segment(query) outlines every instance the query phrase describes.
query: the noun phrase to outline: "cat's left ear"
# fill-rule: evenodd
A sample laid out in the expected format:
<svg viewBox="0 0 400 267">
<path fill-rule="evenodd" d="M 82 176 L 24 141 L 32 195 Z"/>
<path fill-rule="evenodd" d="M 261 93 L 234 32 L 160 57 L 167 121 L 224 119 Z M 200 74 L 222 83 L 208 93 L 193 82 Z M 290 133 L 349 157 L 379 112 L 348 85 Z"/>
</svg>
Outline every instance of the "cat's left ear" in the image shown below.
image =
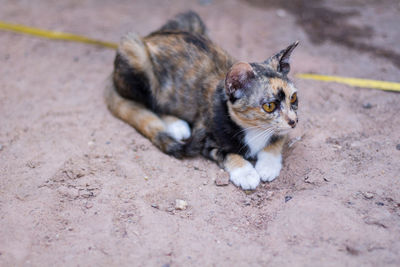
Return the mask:
<svg viewBox="0 0 400 267">
<path fill-rule="evenodd" d="M 289 61 L 292 51 L 296 48 L 300 41 L 296 41 L 284 49 L 267 60 L 264 62 L 267 64 L 272 67 L 272 68 L 278 72 L 284 74 L 282 75 L 286 75 L 288 74 L 290 70 L 290 66 Z"/>
<path fill-rule="evenodd" d="M 225 83 L 225 90 L 231 101 L 238 99 L 245 95 L 246 91 L 249 90 L 255 77 L 253 69 L 249 63 L 245 62 L 238 62 L 233 65 L 229 71 L 226 76 Z"/>
</svg>

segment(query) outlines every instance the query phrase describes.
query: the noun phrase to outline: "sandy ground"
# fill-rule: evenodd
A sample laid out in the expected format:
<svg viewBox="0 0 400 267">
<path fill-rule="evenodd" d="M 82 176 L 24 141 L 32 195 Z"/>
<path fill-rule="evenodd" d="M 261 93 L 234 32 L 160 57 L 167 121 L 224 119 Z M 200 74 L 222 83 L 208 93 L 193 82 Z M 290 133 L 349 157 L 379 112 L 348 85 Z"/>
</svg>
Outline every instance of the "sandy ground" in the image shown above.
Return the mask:
<svg viewBox="0 0 400 267">
<path fill-rule="evenodd" d="M 132 128 L 112 116 L 103 104 L 102 91 L 106 80 L 112 70 L 114 51 L 82 44 L 57 42 L 0 31 L 0 261 L 0 266 L 107 266 L 111 265 L 136 266 L 400 266 L 400 147 L 400 94 L 294 79 L 300 91 L 300 124 L 290 135 L 293 145 L 285 150 L 284 166 L 279 178 L 270 184 L 262 184 L 254 193 L 248 194 L 232 185 L 216 187 L 214 180 L 225 175 L 214 163 L 203 159 L 177 160 L 160 152 Z M 310 72 L 394 81 L 399 81 L 400 56 L 400 6 L 398 1 L 343 1 L 272 1 L 183 1 L 114 1 L 108 0 L 30 1 L 0 0 L 0 18 L 7 21 L 86 35 L 116 42 L 125 32 L 134 31 L 144 35 L 155 29 L 177 12 L 193 9 L 203 17 L 214 40 L 239 59 L 260 62 L 295 40 L 300 40 L 301 44 L 292 56 L 292 74 Z M 175 199 L 187 200 L 187 210 L 175 210 Z"/>
</svg>

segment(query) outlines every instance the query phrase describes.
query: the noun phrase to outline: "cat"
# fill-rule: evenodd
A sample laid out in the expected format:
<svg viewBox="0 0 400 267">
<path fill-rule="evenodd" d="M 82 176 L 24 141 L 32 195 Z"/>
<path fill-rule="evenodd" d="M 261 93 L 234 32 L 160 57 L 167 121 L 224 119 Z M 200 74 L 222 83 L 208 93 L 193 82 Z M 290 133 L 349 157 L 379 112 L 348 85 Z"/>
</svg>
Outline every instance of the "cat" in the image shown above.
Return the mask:
<svg viewBox="0 0 400 267">
<path fill-rule="evenodd" d="M 194 12 L 190 11 L 177 15 L 158 30 L 144 37 L 130 33 L 123 37 L 116 54 L 111 82 L 106 91 L 106 102 L 109 109 L 114 115 L 131 125 L 162 151 L 178 158 L 202 155 L 216 162 L 229 173 L 231 182 L 245 190 L 254 190 L 261 181 L 271 181 L 278 177 L 282 166 L 282 148 L 285 142 L 285 135 L 298 124 L 297 110 L 298 106 L 297 89 L 287 76 L 290 70 L 289 58 L 298 41 L 261 63 L 250 63 L 237 61 L 209 39 L 205 25 L 199 16 Z"/>
</svg>

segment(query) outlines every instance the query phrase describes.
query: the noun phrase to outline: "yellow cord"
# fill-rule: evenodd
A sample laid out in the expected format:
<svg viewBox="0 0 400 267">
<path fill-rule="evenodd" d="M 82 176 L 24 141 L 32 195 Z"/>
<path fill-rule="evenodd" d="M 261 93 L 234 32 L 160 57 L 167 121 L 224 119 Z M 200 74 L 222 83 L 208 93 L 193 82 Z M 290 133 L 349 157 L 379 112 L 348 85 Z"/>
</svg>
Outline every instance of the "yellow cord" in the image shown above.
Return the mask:
<svg viewBox="0 0 400 267">
<path fill-rule="evenodd" d="M 354 78 L 348 78 L 336 76 L 331 76 L 312 74 L 297 74 L 296 76 L 303 79 L 309 79 L 322 81 L 327 82 L 335 82 L 349 85 L 351 86 L 367 88 L 371 88 L 389 91 L 393 91 L 400 92 L 400 83 L 391 82 L 374 80 Z"/>
<path fill-rule="evenodd" d="M 0 29 L 26 34 L 37 36 L 49 39 L 53 39 L 84 43 L 102 46 L 108 48 L 117 49 L 118 45 L 117 43 L 109 42 L 93 39 L 83 36 L 61 32 L 44 30 L 37 28 L 16 24 L 13 24 L 0 21 Z M 372 88 L 382 90 L 393 91 L 400 92 L 400 83 L 382 81 L 365 79 L 352 78 L 348 78 L 336 76 L 331 76 L 312 74 L 297 74 L 296 76 L 302 79 L 308 79 L 321 81 L 328 82 L 335 82 L 357 87 Z"/>
<path fill-rule="evenodd" d="M 118 44 L 114 43 L 97 40 L 93 39 L 83 36 L 55 31 L 49 31 L 17 24 L 12 24 L 0 21 L 0 29 L 21 33 L 37 36 L 49 39 L 53 39 L 85 43 L 97 45 L 109 48 L 116 49 L 118 46 Z"/>
</svg>

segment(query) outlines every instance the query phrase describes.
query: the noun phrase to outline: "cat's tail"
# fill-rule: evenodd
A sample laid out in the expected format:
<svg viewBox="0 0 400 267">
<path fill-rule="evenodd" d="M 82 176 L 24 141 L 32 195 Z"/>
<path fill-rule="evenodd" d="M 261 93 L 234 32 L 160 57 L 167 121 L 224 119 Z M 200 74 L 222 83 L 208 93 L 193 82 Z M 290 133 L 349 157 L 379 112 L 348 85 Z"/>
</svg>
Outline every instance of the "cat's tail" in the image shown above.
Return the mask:
<svg viewBox="0 0 400 267">
<path fill-rule="evenodd" d="M 114 83 L 110 80 L 107 85 L 104 94 L 104 98 L 108 108 L 112 114 L 135 128 L 139 132 L 153 143 L 157 147 L 164 152 L 177 158 L 190 157 L 197 156 L 200 152 L 204 135 L 195 132 L 186 142 L 180 141 L 175 139 L 168 130 L 168 126 L 166 122 L 157 115 L 140 103 L 121 97 L 115 89 Z"/>
<path fill-rule="evenodd" d="M 166 24 L 161 27 L 158 31 L 184 31 L 192 33 L 194 33 L 202 35 L 207 35 L 207 29 L 204 23 L 200 17 L 196 12 L 192 11 L 188 11 L 183 13 L 178 14 L 173 18 L 169 20 Z"/>
</svg>

